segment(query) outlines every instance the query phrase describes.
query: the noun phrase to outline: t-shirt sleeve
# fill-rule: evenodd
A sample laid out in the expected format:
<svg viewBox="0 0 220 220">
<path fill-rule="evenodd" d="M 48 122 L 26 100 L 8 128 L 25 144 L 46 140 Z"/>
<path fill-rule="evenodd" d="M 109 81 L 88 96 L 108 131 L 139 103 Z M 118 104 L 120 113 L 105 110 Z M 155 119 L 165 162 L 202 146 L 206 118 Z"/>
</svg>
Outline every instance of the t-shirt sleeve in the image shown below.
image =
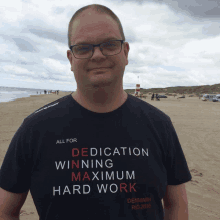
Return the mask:
<svg viewBox="0 0 220 220">
<path fill-rule="evenodd" d="M 16 132 L 12 139 L 5 156 L 0 170 L 0 187 L 6 190 L 7 191 L 15 193 L 22 193 L 28 191 L 30 187 L 31 174 L 32 162 L 30 151 L 30 143 L 29 141 L 31 137 L 31 130 L 26 128 L 24 121 L 23 122 Z"/>
<path fill-rule="evenodd" d="M 177 185 L 190 181 L 192 178 L 185 157 L 176 132 L 172 123 L 171 119 L 169 118 L 167 122 L 167 151 L 166 160 L 165 164 L 167 172 L 167 185 Z"/>
</svg>

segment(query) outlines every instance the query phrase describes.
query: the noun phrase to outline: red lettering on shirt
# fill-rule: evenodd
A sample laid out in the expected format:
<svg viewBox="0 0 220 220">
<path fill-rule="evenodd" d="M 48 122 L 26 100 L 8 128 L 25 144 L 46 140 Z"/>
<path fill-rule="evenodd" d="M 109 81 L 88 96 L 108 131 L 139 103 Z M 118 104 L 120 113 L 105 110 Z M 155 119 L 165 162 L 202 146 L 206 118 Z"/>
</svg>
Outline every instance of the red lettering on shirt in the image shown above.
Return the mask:
<svg viewBox="0 0 220 220">
<path fill-rule="evenodd" d="M 87 152 L 88 148 L 82 148 L 82 156 L 89 156 L 88 155 L 88 153 L 89 152 Z M 86 153 L 87 153 L 86 155 L 83 154 Z"/>
<path fill-rule="evenodd" d="M 131 183 L 129 183 L 130 187 L 130 193 L 133 188 L 133 191 L 137 192 L 134 187 L 134 186 L 136 183 L 133 184 L 133 186 L 131 186 Z"/>
<path fill-rule="evenodd" d="M 129 191 L 126 189 L 127 185 L 126 183 L 120 183 L 120 191 L 121 193 L 123 188 L 126 193 Z M 123 185 L 125 186 L 122 186 Z"/>
<path fill-rule="evenodd" d="M 87 172 L 85 172 L 84 176 L 82 181 L 84 181 L 85 178 L 87 178 L 90 182 L 90 178 Z"/>
<path fill-rule="evenodd" d="M 72 181 L 76 181 L 79 179 L 80 182 L 81 180 L 81 174 L 82 173 L 78 172 L 77 177 L 77 179 L 74 172 L 72 172 Z M 74 179 L 75 179 L 76 180 L 74 180 Z"/>
<path fill-rule="evenodd" d="M 77 160 L 77 165 L 76 163 L 73 159 L 72 162 L 72 169 L 74 169 L 74 164 L 76 168 L 79 168 L 79 160 Z"/>
<path fill-rule="evenodd" d="M 72 151 L 72 157 L 76 157 L 79 156 L 79 150 L 78 148 L 73 148 Z M 77 151 L 78 153 L 77 155 L 73 153 L 75 152 L 73 151 Z"/>
</svg>

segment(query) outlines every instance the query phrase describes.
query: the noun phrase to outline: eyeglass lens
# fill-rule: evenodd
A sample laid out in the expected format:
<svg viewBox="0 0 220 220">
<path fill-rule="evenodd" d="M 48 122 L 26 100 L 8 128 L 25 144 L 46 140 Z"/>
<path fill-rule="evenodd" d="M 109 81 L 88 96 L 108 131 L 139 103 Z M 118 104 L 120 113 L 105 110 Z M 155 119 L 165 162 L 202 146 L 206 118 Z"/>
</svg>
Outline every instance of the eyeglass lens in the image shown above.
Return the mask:
<svg viewBox="0 0 220 220">
<path fill-rule="evenodd" d="M 121 48 L 121 42 L 119 41 L 108 41 L 110 42 L 102 43 L 100 46 L 100 50 L 102 51 L 103 55 L 109 56 L 114 55 L 120 52 Z M 75 56 L 75 57 L 80 58 L 88 58 L 92 56 L 93 50 L 92 52 L 93 46 L 91 45 L 78 45 L 73 47 L 73 52 Z"/>
</svg>

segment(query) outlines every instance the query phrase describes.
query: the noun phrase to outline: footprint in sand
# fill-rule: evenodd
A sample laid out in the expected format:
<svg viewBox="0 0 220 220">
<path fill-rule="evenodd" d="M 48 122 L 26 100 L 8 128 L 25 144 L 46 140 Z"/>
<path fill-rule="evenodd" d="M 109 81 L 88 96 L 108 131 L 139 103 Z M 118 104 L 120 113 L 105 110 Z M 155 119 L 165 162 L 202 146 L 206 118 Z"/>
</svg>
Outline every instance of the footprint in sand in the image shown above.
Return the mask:
<svg viewBox="0 0 220 220">
<path fill-rule="evenodd" d="M 202 173 L 198 173 L 199 172 L 195 169 L 190 170 L 191 173 L 197 173 L 193 175 L 195 176 L 199 176 L 201 177 L 204 175 Z M 213 190 L 216 194 L 220 194 L 220 192 L 216 191 L 215 189 L 210 186 L 210 187 L 207 188 L 207 190 L 213 192 Z M 195 180 L 191 180 L 191 182 L 193 185 L 197 185 L 199 182 Z M 215 176 L 214 174 L 213 176 Z"/>
<path fill-rule="evenodd" d="M 27 215 L 27 214 L 25 210 L 21 210 L 20 212 L 20 216 L 22 216 Z"/>
<path fill-rule="evenodd" d="M 195 169 L 190 170 L 191 173 L 196 173 L 194 176 L 201 176 L 202 178 L 203 174 L 202 173 L 198 173 L 199 172 Z"/>
<path fill-rule="evenodd" d="M 191 182 L 193 185 L 197 185 L 199 182 L 195 180 L 191 180 Z"/>
<path fill-rule="evenodd" d="M 32 214 L 34 214 L 34 212 L 31 212 L 28 214 L 25 210 L 21 210 L 20 212 L 20 216 L 28 215 Z"/>
<path fill-rule="evenodd" d="M 198 172 L 196 169 L 194 169 L 190 170 L 190 171 L 193 177 L 194 176 L 198 176 L 203 177 L 203 174 Z M 191 182 L 193 185 L 197 185 L 199 182 L 196 180 L 191 180 Z"/>
</svg>

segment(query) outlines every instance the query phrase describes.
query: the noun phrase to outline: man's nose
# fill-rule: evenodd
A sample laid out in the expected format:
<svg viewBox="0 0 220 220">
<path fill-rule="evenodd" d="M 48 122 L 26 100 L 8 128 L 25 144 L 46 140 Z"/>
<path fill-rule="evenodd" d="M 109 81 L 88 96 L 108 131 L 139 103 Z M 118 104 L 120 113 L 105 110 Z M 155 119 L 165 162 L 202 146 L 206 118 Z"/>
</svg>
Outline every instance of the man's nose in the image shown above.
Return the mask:
<svg viewBox="0 0 220 220">
<path fill-rule="evenodd" d="M 101 48 L 97 46 L 98 47 L 94 47 L 94 52 L 92 58 L 97 57 L 106 57 L 102 54 L 101 49 Z"/>
</svg>

